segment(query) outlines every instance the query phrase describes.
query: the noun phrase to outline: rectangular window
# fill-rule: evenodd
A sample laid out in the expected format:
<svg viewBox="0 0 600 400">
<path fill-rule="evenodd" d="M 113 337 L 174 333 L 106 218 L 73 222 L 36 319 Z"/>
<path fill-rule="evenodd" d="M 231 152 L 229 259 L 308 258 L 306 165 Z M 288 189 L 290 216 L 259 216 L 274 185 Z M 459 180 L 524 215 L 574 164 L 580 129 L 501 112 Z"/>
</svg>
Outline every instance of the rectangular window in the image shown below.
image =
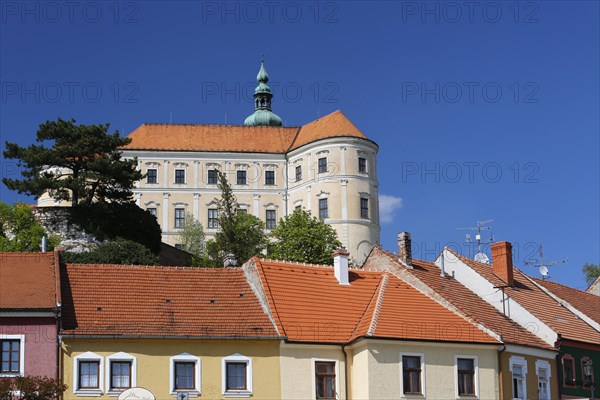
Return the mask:
<svg viewBox="0 0 600 400">
<path fill-rule="evenodd" d="M 127 389 L 131 387 L 131 362 L 128 361 L 124 362 L 118 361 L 120 362 L 111 362 L 110 369 L 110 375 L 111 389 Z"/>
<path fill-rule="evenodd" d="M 524 378 L 523 367 L 520 365 L 513 365 L 512 373 L 513 385 L 513 399 L 524 399 Z"/>
<path fill-rule="evenodd" d="M 318 159 L 318 173 L 325 173 L 328 171 L 327 164 L 327 158 L 325 157 Z"/>
<path fill-rule="evenodd" d="M 195 389 L 195 362 L 175 362 L 175 390 L 191 390 Z"/>
<path fill-rule="evenodd" d="M 361 218 L 366 219 L 370 218 L 369 217 L 369 214 L 368 199 L 364 198 L 361 198 L 360 201 L 360 212 Z"/>
<path fill-rule="evenodd" d="M 181 208 L 176 208 L 175 211 L 175 228 L 181 228 L 184 226 L 185 216 L 185 209 Z"/>
<path fill-rule="evenodd" d="M 147 183 L 150 184 L 156 184 L 157 182 L 157 169 L 148 169 L 147 172 Z"/>
<path fill-rule="evenodd" d="M 273 171 L 265 171 L 265 185 L 275 185 L 275 172 Z"/>
<path fill-rule="evenodd" d="M 175 172 L 175 184 L 185 184 L 185 170 L 183 169 L 176 169 Z"/>
<path fill-rule="evenodd" d="M 575 386 L 575 372 L 574 359 L 571 357 L 563 356 L 562 360 L 563 364 L 563 377 L 565 386 Z"/>
<path fill-rule="evenodd" d="M 462 358 L 457 358 L 458 380 L 458 394 L 460 395 L 475 396 L 475 372 L 474 359 Z"/>
<path fill-rule="evenodd" d="M 218 218 L 218 213 L 217 209 L 208 209 L 208 228 L 210 228 L 215 229 L 219 227 Z"/>
<path fill-rule="evenodd" d="M 315 362 L 315 381 L 316 399 L 336 399 L 336 385 L 335 362 Z"/>
<path fill-rule="evenodd" d="M 587 389 L 589 389 L 593 386 L 594 382 L 594 378 L 593 363 L 589 357 L 586 356 L 581 358 L 581 367 L 583 380 L 582 381 L 582 386 Z"/>
<path fill-rule="evenodd" d="M 218 182 L 218 177 L 217 170 L 215 169 L 210 169 L 212 170 L 208 170 L 207 183 L 208 184 L 217 184 Z"/>
<path fill-rule="evenodd" d="M 366 158 L 360 157 L 358 159 L 358 171 L 361 173 L 366 173 L 367 171 L 367 165 Z"/>
<path fill-rule="evenodd" d="M 99 389 L 99 361 L 79 361 L 79 389 Z"/>
<path fill-rule="evenodd" d="M 417 356 L 402 356 L 403 380 L 403 392 L 406 394 L 422 394 L 421 387 L 421 357 Z"/>
<path fill-rule="evenodd" d="M 227 362 L 226 365 L 226 390 L 247 390 L 246 373 L 247 363 Z"/>
<path fill-rule="evenodd" d="M 276 225 L 276 211 L 274 210 L 266 210 L 266 228 L 269 229 L 275 229 Z"/>
<path fill-rule="evenodd" d="M 302 170 L 301 166 L 296 166 L 295 169 L 295 175 L 296 181 L 298 181 L 302 180 Z"/>
<path fill-rule="evenodd" d="M 550 400 L 549 387 L 548 370 L 544 368 L 540 368 L 537 372 L 538 376 L 538 400 Z"/>
<path fill-rule="evenodd" d="M 319 199 L 319 218 L 322 219 L 328 218 L 328 199 Z"/>
<path fill-rule="evenodd" d="M 155 217 L 157 216 L 157 208 L 153 207 L 149 207 L 151 208 L 147 208 L 147 211 L 152 215 Z"/>
<path fill-rule="evenodd" d="M 9 340 L 0 340 L 1 352 L 1 366 L 0 373 L 13 374 L 20 374 L 20 340 L 15 340 L 11 339 Z"/>
<path fill-rule="evenodd" d="M 237 173 L 237 184 L 240 185 L 246 185 L 247 180 L 246 179 L 246 171 L 244 170 L 238 170 Z"/>
</svg>

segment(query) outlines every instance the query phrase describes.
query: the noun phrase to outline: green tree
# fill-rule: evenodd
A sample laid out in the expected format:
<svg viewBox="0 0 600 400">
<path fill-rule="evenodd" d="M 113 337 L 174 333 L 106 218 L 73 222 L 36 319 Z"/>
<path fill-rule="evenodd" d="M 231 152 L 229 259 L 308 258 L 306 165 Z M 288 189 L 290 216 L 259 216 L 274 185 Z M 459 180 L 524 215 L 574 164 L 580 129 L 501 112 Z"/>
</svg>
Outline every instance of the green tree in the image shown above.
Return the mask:
<svg viewBox="0 0 600 400">
<path fill-rule="evenodd" d="M 584 273 L 586 278 L 586 282 L 589 284 L 594 283 L 592 282 L 600 276 L 600 265 L 588 263 L 585 263 L 582 268 L 583 273 Z"/>
<path fill-rule="evenodd" d="M 250 258 L 261 253 L 265 250 L 267 243 L 267 238 L 264 232 L 264 223 L 256 217 L 238 210 L 239 205 L 225 174 L 219 171 L 218 176 L 218 186 L 221 191 L 221 197 L 218 207 L 218 213 L 219 229 L 215 235 L 215 238 L 207 243 L 207 253 L 211 266 L 223 266 L 222 261 L 224 256 L 229 253 L 233 253 L 237 258 L 239 264 L 244 263 Z"/>
<path fill-rule="evenodd" d="M 324 221 L 313 216 L 307 210 L 297 209 L 292 214 L 285 217 L 280 220 L 276 228 L 271 232 L 271 236 L 275 241 L 269 245 L 268 257 L 278 259 L 299 262 L 322 264 L 333 264 L 333 259 L 332 255 L 333 251 L 341 247 L 336 231 L 330 226 L 324 223 Z"/>
<path fill-rule="evenodd" d="M 63 392 L 67 389 L 67 385 L 63 384 L 57 380 L 49 377 L 28 376 L 26 377 L 17 377 L 13 379 L 0 379 L 0 400 L 10 400 L 14 398 L 11 392 L 20 392 L 18 399 L 27 400 L 56 400 L 60 398 Z"/>
<path fill-rule="evenodd" d="M 184 222 L 179 234 L 182 249 L 192 255 L 192 265 L 202 265 L 203 261 L 205 261 L 206 253 L 206 246 L 204 229 L 201 223 L 195 220 L 191 214 L 187 213 L 185 216 Z"/>
<path fill-rule="evenodd" d="M 5 252 L 36 252 L 41 250 L 42 236 L 48 236 L 48 250 L 52 250 L 54 246 L 60 242 L 60 238 L 48 234 L 40 223 L 35 218 L 31 207 L 23 203 L 16 203 L 12 206 L 6 203 L 0 202 L 0 251 Z"/>
<path fill-rule="evenodd" d="M 138 243 L 121 238 L 100 243 L 93 251 L 76 253 L 74 252 L 64 252 L 64 261 L 70 263 L 91 264 L 121 264 L 144 265 L 160 265 L 160 261 L 158 257 L 153 254 L 148 248 Z"/>
<path fill-rule="evenodd" d="M 119 133 L 108 134 L 109 124 L 101 125 L 77 125 L 75 120 L 64 120 L 60 118 L 56 121 L 48 121 L 40 125 L 36 135 L 36 143 L 26 147 L 7 142 L 4 157 L 8 159 L 17 159 L 19 167 L 23 167 L 22 180 L 3 178 L 3 182 L 8 188 L 25 194 L 37 196 L 47 193 L 57 201 L 70 201 L 73 206 L 80 204 L 89 205 L 96 201 L 119 202 L 131 201 L 134 183 L 143 178 L 143 174 L 136 169 L 137 161 L 133 159 L 121 159 L 120 147 L 130 143 L 131 139 L 119 137 Z M 43 146 L 46 141 L 52 143 L 51 147 Z"/>
</svg>

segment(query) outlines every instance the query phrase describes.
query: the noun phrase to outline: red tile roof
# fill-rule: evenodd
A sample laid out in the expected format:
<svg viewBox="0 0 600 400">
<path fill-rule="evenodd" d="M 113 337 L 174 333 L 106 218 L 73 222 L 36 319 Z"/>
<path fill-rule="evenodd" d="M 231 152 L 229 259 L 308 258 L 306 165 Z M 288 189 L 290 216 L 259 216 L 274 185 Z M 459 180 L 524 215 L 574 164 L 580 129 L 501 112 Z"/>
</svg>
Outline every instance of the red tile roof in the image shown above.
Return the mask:
<svg viewBox="0 0 600 400">
<path fill-rule="evenodd" d="M 501 313 L 476 294 L 448 275 L 444 278 L 440 276 L 440 270 L 434 263 L 413 259 L 413 269 L 407 268 L 398 261 L 398 256 L 384 250 L 379 247 L 375 247 L 362 267 L 368 270 L 380 270 L 388 266 L 391 272 L 401 270 L 415 277 L 470 319 L 502 337 L 503 343 L 514 344 L 549 349 L 553 348 L 524 328 Z M 398 278 L 402 279 L 402 274 L 398 274 Z"/>
<path fill-rule="evenodd" d="M 600 333 L 593 328 L 566 308 L 561 305 L 554 299 L 531 282 L 528 279 L 520 270 L 515 267 L 514 272 L 515 287 L 505 289 L 506 293 L 518 303 L 547 325 L 554 331 L 566 339 L 597 344 L 600 343 Z M 490 282 L 496 286 L 500 286 L 505 284 L 499 277 L 494 274 L 491 265 L 483 264 L 465 257 L 450 250 L 458 258 Z"/>
<path fill-rule="evenodd" d="M 242 337 L 273 338 L 279 335 L 248 284 L 241 269 L 177 267 L 153 267 L 110 265 L 86 265 L 68 264 L 62 266 L 63 274 L 62 284 L 63 294 L 63 325 L 65 334 L 80 335 L 164 336 L 175 337 L 190 336 L 199 337 Z"/>
<path fill-rule="evenodd" d="M 582 291 L 551 281 L 534 278 L 530 278 L 540 285 L 544 287 L 556 296 L 564 300 L 590 318 L 600 324 L 600 297 L 590 293 Z"/>
<path fill-rule="evenodd" d="M 267 301 L 280 330 L 292 342 L 348 343 L 360 337 L 388 338 L 414 340 L 487 343 L 492 345 L 499 342 L 464 319 L 456 315 L 391 274 L 356 270 L 351 270 L 349 274 L 350 285 L 340 285 L 334 276 L 332 266 L 310 266 L 255 258 L 251 261 L 255 264 L 266 294 Z"/>
<path fill-rule="evenodd" d="M 134 150 L 161 150 L 184 151 L 231 152 L 285 153 L 313 141 L 332 137 L 347 136 L 367 139 L 339 110 L 301 127 L 243 126 L 222 125 L 180 124 L 143 124 L 128 136 L 133 140 L 123 149 Z"/>
<path fill-rule="evenodd" d="M 0 309 L 6 310 L 47 309 L 55 309 L 60 298 L 57 292 L 57 286 L 58 272 L 55 268 L 55 254 L 51 252 L 39 253 L 0 253 Z"/>
</svg>

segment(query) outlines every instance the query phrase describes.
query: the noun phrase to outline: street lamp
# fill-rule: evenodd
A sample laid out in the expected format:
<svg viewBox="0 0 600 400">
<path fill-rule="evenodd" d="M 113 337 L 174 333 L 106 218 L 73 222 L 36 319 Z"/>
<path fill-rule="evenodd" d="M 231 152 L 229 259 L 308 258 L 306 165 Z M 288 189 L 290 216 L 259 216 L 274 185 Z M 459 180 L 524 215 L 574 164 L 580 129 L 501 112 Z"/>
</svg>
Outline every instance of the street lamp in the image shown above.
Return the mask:
<svg viewBox="0 0 600 400">
<path fill-rule="evenodd" d="M 584 373 L 584 386 L 588 381 L 590 385 L 591 395 L 591 399 L 595 398 L 594 397 L 594 390 L 595 388 L 593 378 L 593 363 L 591 359 L 587 359 L 584 363 L 583 367 Z"/>
</svg>

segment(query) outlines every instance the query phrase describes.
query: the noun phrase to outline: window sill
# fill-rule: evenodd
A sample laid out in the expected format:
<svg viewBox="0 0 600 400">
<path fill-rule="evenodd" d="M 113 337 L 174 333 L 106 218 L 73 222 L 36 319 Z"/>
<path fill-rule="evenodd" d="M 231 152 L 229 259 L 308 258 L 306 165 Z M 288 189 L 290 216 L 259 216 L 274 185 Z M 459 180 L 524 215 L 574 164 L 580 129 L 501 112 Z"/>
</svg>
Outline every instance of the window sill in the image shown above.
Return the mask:
<svg viewBox="0 0 600 400">
<path fill-rule="evenodd" d="M 425 399 L 425 395 L 421 393 L 403 393 L 401 397 L 403 398 L 414 399 Z"/>
<path fill-rule="evenodd" d="M 195 390 L 188 390 L 190 391 L 183 390 L 179 390 L 181 391 L 171 392 L 171 395 L 175 398 L 177 398 L 180 392 L 181 393 L 188 393 L 188 396 L 191 397 L 198 397 L 200 396 L 200 392 Z"/>
<path fill-rule="evenodd" d="M 23 373 L 0 373 L 0 378 L 11 378 L 24 376 Z"/>
<path fill-rule="evenodd" d="M 99 390 L 75 390 L 74 392 L 76 396 L 81 397 L 98 397 L 103 395 L 103 394 L 102 390 L 97 389 Z"/>
<path fill-rule="evenodd" d="M 227 391 L 223 393 L 224 397 L 235 397 L 239 398 L 244 397 L 250 397 L 252 396 L 252 392 L 245 390 L 240 390 L 238 391 Z"/>
</svg>

